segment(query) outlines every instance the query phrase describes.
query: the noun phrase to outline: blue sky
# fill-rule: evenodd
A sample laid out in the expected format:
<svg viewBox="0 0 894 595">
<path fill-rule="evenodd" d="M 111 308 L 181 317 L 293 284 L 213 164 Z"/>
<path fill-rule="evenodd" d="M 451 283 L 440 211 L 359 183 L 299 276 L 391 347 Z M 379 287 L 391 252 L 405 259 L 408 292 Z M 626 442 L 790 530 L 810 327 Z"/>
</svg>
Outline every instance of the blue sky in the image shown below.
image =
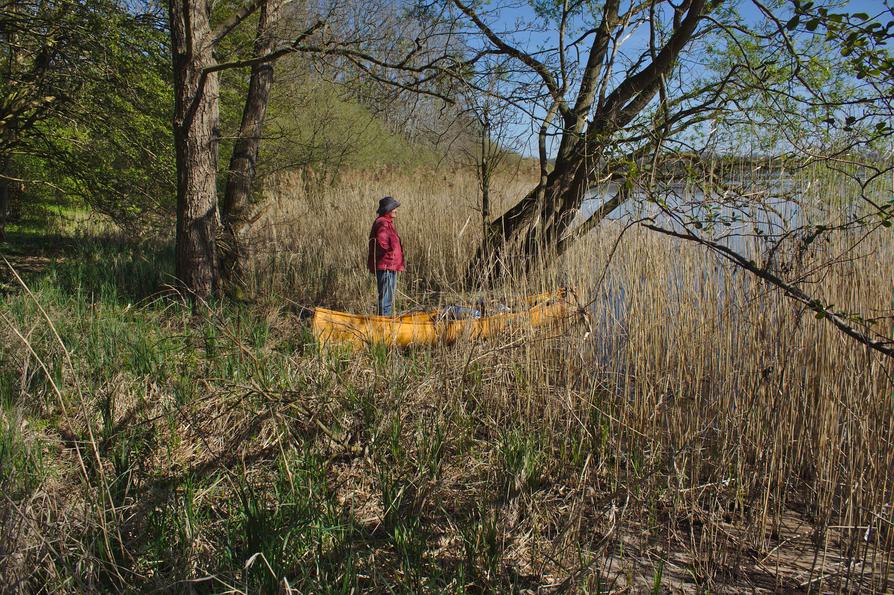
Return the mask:
<svg viewBox="0 0 894 595">
<path fill-rule="evenodd" d="M 536 15 L 530 3 L 525 0 L 515 0 L 507 4 L 503 4 L 498 12 L 487 14 L 484 18 L 496 31 L 505 33 L 516 30 L 515 22 L 536 23 Z M 526 31 L 520 34 L 506 35 L 519 48 L 530 52 L 538 47 L 553 48 L 558 45 L 557 34 L 555 27 L 548 31 Z M 881 14 L 880 21 L 884 23 L 894 18 L 889 7 L 881 0 L 854 0 L 843 4 L 834 10 L 852 12 L 864 12 L 873 17 Z M 530 125 L 520 124 L 513 128 L 512 134 L 524 138 L 520 149 L 528 155 L 536 154 L 536 138 Z M 746 23 L 754 23 L 762 19 L 762 14 L 754 3 L 748 0 L 741 0 L 735 4 Z M 646 46 L 648 31 L 646 27 L 640 27 L 625 42 L 624 47 L 630 52 L 637 52 Z M 778 16 L 783 20 L 787 20 L 792 14 L 792 3 L 785 1 L 777 4 Z M 480 10 L 484 11 L 495 10 L 496 3 L 492 5 L 485 3 Z M 698 64 L 693 64 L 694 72 L 698 70 Z M 766 0 L 765 4 L 774 5 L 770 0 Z"/>
</svg>

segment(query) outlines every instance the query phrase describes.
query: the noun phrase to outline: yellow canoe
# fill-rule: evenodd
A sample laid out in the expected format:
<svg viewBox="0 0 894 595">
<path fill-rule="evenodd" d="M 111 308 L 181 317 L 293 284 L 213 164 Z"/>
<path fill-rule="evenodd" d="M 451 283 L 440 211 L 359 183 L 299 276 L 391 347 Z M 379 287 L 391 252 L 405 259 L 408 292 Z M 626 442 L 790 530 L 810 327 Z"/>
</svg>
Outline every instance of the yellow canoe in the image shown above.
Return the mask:
<svg viewBox="0 0 894 595">
<path fill-rule="evenodd" d="M 569 313 L 569 304 L 564 298 L 564 290 L 528 298 L 525 310 L 467 319 L 445 319 L 440 316 L 440 311 L 433 311 L 410 313 L 393 317 L 350 314 L 323 308 L 315 308 L 312 320 L 312 331 L 319 344 L 325 346 L 334 343 L 357 347 L 367 344 L 378 343 L 393 347 L 429 346 L 441 343 L 452 344 L 462 337 L 477 338 L 489 337 L 510 327 L 529 328 L 539 327 L 563 318 Z"/>
</svg>

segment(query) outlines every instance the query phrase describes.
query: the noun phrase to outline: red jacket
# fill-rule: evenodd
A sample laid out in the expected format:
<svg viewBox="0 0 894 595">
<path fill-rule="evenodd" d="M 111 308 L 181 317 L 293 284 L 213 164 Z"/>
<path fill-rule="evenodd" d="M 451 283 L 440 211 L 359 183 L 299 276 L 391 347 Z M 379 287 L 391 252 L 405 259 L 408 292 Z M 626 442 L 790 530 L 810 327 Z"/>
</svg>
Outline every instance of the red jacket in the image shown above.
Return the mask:
<svg viewBox="0 0 894 595">
<path fill-rule="evenodd" d="M 387 214 L 376 218 L 372 226 L 369 236 L 367 266 L 371 273 L 381 270 L 404 271 L 404 257 L 401 242 L 394 226 L 392 217 Z"/>
</svg>

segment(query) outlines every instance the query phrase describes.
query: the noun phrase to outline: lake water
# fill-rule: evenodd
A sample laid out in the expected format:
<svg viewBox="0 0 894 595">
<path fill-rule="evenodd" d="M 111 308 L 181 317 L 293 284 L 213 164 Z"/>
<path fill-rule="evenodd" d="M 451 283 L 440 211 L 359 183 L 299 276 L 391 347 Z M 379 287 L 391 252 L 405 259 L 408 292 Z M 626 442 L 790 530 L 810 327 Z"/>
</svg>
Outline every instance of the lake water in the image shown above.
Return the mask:
<svg viewBox="0 0 894 595">
<path fill-rule="evenodd" d="M 676 186 L 650 195 L 634 192 L 632 196 L 609 215 L 608 219 L 623 222 L 646 220 L 656 225 L 682 231 L 685 224 L 707 237 L 738 251 L 765 246 L 801 227 L 816 224 L 810 219 L 827 219 L 828 213 L 817 213 L 817 217 L 810 217 L 794 188 L 784 188 L 772 196 L 753 189 L 745 197 L 722 196 L 706 198 L 702 192 Z M 584 201 L 577 222 L 585 221 L 601 204 L 616 194 L 619 186 L 611 184 L 590 191 Z M 751 240 L 758 240 L 758 245 L 750 245 Z"/>
<path fill-rule="evenodd" d="M 680 232 L 686 227 L 749 258 L 765 255 L 780 241 L 797 241 L 799 230 L 811 229 L 816 225 L 853 219 L 855 208 L 836 209 L 827 205 L 808 204 L 793 183 L 776 180 L 778 190 L 771 194 L 764 188 L 745 188 L 736 196 L 729 195 L 706 198 L 702 192 L 677 186 L 656 194 L 636 193 L 608 216 L 608 220 L 624 223 L 642 221 Z M 718 257 L 705 259 L 705 268 L 699 271 L 679 270 L 661 276 L 669 302 L 682 299 L 704 304 L 716 304 L 719 309 L 729 311 L 728 306 L 735 298 L 729 288 L 732 282 L 756 286 L 759 282 L 748 272 L 731 266 L 726 260 Z M 620 276 L 613 276 L 610 269 L 603 282 L 592 295 L 598 358 L 602 360 L 617 359 L 626 341 L 626 323 L 630 290 Z M 584 221 L 602 204 L 616 195 L 619 186 L 612 184 L 592 190 L 585 199 L 575 225 Z M 667 237 L 669 250 L 680 244 L 683 240 Z M 722 313 L 705 311 L 706 318 Z"/>
</svg>

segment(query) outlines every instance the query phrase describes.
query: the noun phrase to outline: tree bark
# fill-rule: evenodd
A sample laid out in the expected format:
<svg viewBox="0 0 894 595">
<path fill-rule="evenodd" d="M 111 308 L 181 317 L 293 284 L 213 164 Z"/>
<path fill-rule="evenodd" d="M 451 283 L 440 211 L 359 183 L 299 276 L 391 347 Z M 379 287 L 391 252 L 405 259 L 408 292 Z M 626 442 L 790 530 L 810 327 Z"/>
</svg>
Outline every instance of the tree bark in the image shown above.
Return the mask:
<svg viewBox="0 0 894 595">
<path fill-rule="evenodd" d="M 205 69 L 214 65 L 212 32 L 210 20 L 211 4 L 205 0 L 170 0 L 169 5 L 175 96 L 174 131 L 177 167 L 177 210 L 176 279 L 195 298 L 204 299 L 216 292 L 219 286 L 219 263 L 216 247 L 218 228 L 216 178 L 219 146 L 218 77 L 216 72 L 206 73 Z"/>
<path fill-rule="evenodd" d="M 11 213 L 12 191 L 12 181 L 8 179 L 10 173 L 11 157 L 11 149 L 16 145 L 17 127 L 17 117 L 11 113 L 12 117 L 4 113 L 5 124 L 2 128 L 3 135 L 0 139 L 0 175 L 5 176 L 0 178 L 0 242 L 4 242 L 6 238 L 5 231 L 6 225 Z M 12 80 L 14 71 L 20 60 L 17 35 L 13 27 L 7 34 L 8 51 L 6 75 L 7 79 Z M 7 5 L 7 9 L 10 15 L 16 15 L 18 11 L 18 2 L 14 0 Z"/>
<path fill-rule="evenodd" d="M 488 236 L 490 232 L 490 183 L 492 164 L 489 158 L 490 126 L 486 112 L 484 115 L 480 139 L 480 163 L 479 167 L 481 191 L 481 210 L 482 236 L 482 247 L 486 250 L 488 246 Z M 483 256 L 487 259 L 487 253 Z"/>
<path fill-rule="evenodd" d="M 221 241 L 221 270 L 224 285 L 238 291 L 244 284 L 244 266 L 249 256 L 249 248 L 246 235 L 254 219 L 254 205 L 251 196 L 260 144 L 274 73 L 272 61 L 253 65 L 238 137 L 231 156 L 225 193 L 221 207 L 223 230 Z M 279 0 L 269 0 L 261 4 L 254 51 L 256 56 L 265 56 L 273 50 L 275 39 L 273 29 L 279 4 Z"/>
<path fill-rule="evenodd" d="M 589 172 L 583 160 L 573 159 L 559 162 L 548 176 L 522 199 L 492 223 L 467 272 L 467 283 L 476 286 L 483 286 L 507 274 L 519 274 L 534 267 L 538 262 L 556 255 L 562 237 L 569 227 L 582 203 L 588 188 Z"/>
<path fill-rule="evenodd" d="M 0 179 L 0 242 L 4 242 L 6 238 L 5 233 L 5 228 L 9 212 L 10 204 L 10 195 L 9 182 L 4 179 Z"/>
</svg>

